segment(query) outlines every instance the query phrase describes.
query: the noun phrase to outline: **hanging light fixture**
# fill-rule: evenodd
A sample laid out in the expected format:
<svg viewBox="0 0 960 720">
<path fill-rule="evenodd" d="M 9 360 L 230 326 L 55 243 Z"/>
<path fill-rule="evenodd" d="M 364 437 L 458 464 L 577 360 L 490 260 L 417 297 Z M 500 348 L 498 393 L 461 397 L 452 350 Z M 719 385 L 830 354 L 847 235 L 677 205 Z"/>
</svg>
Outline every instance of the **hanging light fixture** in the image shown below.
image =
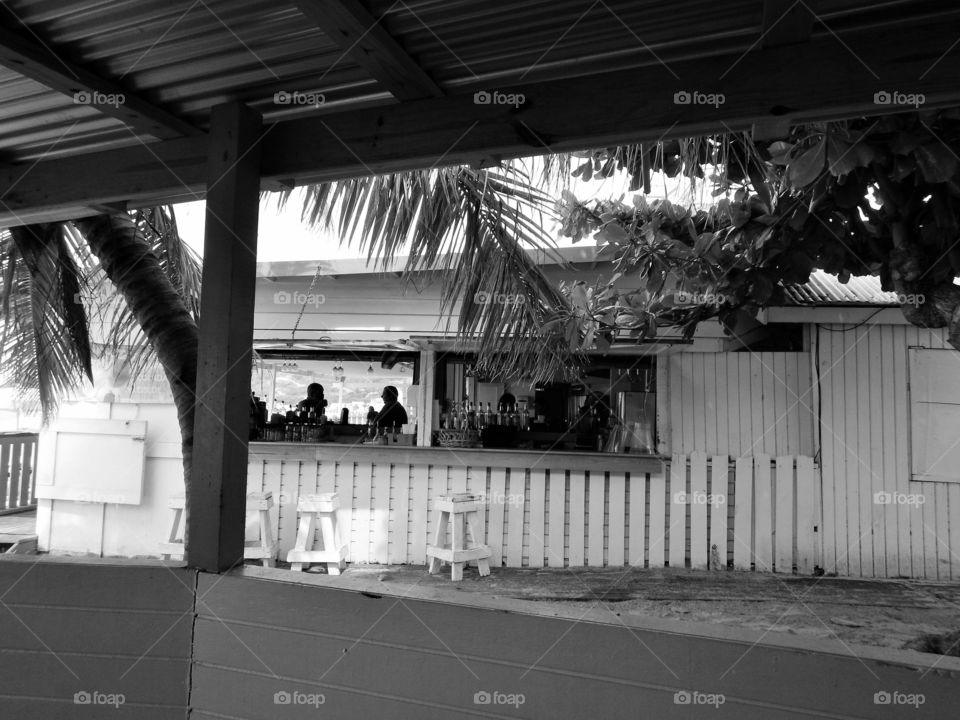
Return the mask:
<svg viewBox="0 0 960 720">
<path fill-rule="evenodd" d="M 372 365 L 372 363 L 370 363 L 367 370 L 368 374 L 372 374 L 374 373 L 374 369 Z"/>
</svg>

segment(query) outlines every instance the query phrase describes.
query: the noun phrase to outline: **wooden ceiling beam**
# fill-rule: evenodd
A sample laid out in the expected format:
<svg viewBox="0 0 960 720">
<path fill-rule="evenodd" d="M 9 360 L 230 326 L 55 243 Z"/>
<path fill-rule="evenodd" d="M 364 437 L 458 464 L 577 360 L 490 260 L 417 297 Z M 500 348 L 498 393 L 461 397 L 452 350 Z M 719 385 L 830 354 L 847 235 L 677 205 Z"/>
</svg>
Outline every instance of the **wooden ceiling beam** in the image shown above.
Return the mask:
<svg viewBox="0 0 960 720">
<path fill-rule="evenodd" d="M 37 42 L 7 28 L 0 27 L 0 65 L 69 97 L 77 104 L 86 105 L 104 114 L 118 119 L 140 133 L 164 139 L 201 134 L 200 130 L 173 114 L 142 99 L 118 83 L 101 76 L 78 64 L 66 60 Z"/>
<path fill-rule="evenodd" d="M 801 0 L 762 0 L 763 8 L 763 21 L 760 41 L 763 47 L 775 47 L 805 42 L 810 39 L 815 21 L 815 16 L 809 5 L 814 1 L 805 2 Z"/>
<path fill-rule="evenodd" d="M 955 42 L 955 24 L 938 19 L 900 28 L 895 46 L 884 29 L 845 34 L 842 42 L 829 35 L 816 36 L 807 44 L 757 49 L 745 55 L 703 58 L 670 64 L 675 77 L 659 64 L 628 73 L 619 72 L 505 88 L 501 92 L 523 93 L 522 104 L 475 104 L 472 95 L 458 95 L 367 109 L 315 115 L 265 128 L 261 168 L 262 187 L 299 184 L 439 165 L 492 163 L 495 159 L 719 132 L 749 130 L 755 123 L 786 116 L 800 122 L 914 110 L 912 106 L 876 105 L 873 97 L 878 91 L 925 94 L 925 108 L 960 105 L 960 52 L 947 52 Z M 126 201 L 132 205 L 201 197 L 205 187 L 206 137 L 185 138 L 67 158 L 0 167 L 0 226 L 17 223 L 18 214 L 46 209 L 52 218 L 80 205 Z M 683 91 L 724 94 L 723 104 L 675 104 L 674 94 Z"/>
<path fill-rule="evenodd" d="M 363 68 L 399 101 L 406 101 L 441 96 L 445 94 L 389 33 L 378 19 L 373 17 L 358 0 L 295 0 L 297 8 L 341 49 L 346 57 Z"/>
</svg>

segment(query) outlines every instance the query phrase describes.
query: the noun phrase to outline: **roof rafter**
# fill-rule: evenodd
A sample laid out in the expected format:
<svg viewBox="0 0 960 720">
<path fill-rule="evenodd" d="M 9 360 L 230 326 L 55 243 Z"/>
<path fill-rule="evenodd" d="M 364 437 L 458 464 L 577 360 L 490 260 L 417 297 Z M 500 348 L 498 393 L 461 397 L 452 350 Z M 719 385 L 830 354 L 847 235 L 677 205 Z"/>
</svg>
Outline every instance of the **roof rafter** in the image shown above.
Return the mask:
<svg viewBox="0 0 960 720">
<path fill-rule="evenodd" d="M 71 97 L 79 104 L 88 105 L 104 114 L 117 118 L 139 132 L 162 139 L 201 134 L 200 130 L 173 114 L 136 96 L 120 84 L 96 74 L 80 65 L 59 57 L 52 50 L 7 28 L 0 27 L 0 64 L 51 89 Z"/>
<path fill-rule="evenodd" d="M 363 68 L 398 100 L 404 101 L 443 96 L 443 92 L 428 75 L 405 51 L 383 26 L 381 22 L 370 14 L 358 0 L 295 0 L 296 7 L 344 51 L 344 55 Z"/>
<path fill-rule="evenodd" d="M 763 47 L 773 47 L 804 42 L 808 41 L 811 35 L 815 19 L 814 13 L 806 3 L 798 0 L 762 0 L 763 6 L 763 22 L 761 40 Z"/>
<path fill-rule="evenodd" d="M 438 165 L 492 163 L 500 159 L 632 142 L 653 142 L 665 138 L 749 130 L 756 122 L 786 116 L 799 122 L 888 113 L 914 109 L 874 103 L 878 91 L 924 93 L 926 108 L 960 105 L 960 52 L 945 52 L 956 42 L 954 24 L 935 17 L 900 28 L 903 52 L 891 53 L 885 27 L 845 34 L 842 42 L 826 33 L 806 43 L 671 63 L 672 72 L 689 82 L 678 81 L 659 64 L 640 68 L 629 74 L 615 72 L 503 89 L 525 95 L 522 104 L 475 104 L 473 95 L 463 94 L 351 111 L 325 113 L 268 126 L 263 135 L 262 186 L 293 185 Z M 50 219 L 70 217 L 65 212 L 79 205 L 128 201 L 134 205 L 202 196 L 206 179 L 206 137 L 186 138 L 35 163 L 0 166 L 0 224 L 19 224 L 18 215 L 45 209 Z M 695 89 L 725 95 L 725 101 L 715 105 L 674 103 L 677 91 Z"/>
</svg>

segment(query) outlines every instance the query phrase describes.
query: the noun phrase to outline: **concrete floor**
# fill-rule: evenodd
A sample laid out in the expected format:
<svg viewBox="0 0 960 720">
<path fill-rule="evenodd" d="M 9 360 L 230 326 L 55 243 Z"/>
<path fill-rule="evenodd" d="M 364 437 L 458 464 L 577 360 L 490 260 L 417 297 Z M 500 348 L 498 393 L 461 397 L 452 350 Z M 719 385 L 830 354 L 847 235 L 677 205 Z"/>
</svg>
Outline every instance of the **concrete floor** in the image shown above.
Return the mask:
<svg viewBox="0 0 960 720">
<path fill-rule="evenodd" d="M 927 645 L 922 637 L 960 631 L 960 584 L 904 580 L 869 580 L 820 577 L 801 577 L 737 571 L 717 572 L 669 569 L 525 569 L 495 568 L 489 577 L 480 577 L 475 567 L 466 569 L 462 582 L 450 583 L 449 567 L 431 577 L 424 566 L 349 565 L 343 576 L 328 578 L 331 584 L 342 582 L 368 592 L 425 595 L 453 590 L 473 596 L 516 601 L 535 612 L 553 615 L 597 609 L 609 612 L 610 616 L 674 620 L 759 631 L 765 635 L 831 640 L 864 646 L 921 650 Z M 309 575 L 323 570 L 316 565 L 308 571 Z M 948 654 L 959 654 L 957 646 Z"/>
</svg>

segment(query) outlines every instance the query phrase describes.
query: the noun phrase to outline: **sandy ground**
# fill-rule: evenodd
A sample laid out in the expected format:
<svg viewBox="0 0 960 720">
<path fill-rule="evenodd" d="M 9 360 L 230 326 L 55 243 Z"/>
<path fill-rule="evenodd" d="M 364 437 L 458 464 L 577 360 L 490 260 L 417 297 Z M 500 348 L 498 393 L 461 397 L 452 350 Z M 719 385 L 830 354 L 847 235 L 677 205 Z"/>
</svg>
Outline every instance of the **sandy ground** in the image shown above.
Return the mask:
<svg viewBox="0 0 960 720">
<path fill-rule="evenodd" d="M 851 644 L 881 647 L 921 649 L 916 640 L 927 634 L 943 634 L 960 630 L 960 584 L 901 580 L 859 580 L 827 577 L 811 578 L 731 571 L 580 569 L 494 569 L 490 577 L 480 578 L 475 568 L 468 568 L 456 589 L 496 597 L 518 599 L 548 606 L 580 607 L 599 606 L 620 614 L 732 625 L 765 632 L 839 640 Z M 450 587 L 449 569 L 431 577 L 423 566 L 356 566 L 348 566 L 347 575 L 379 582 L 387 593 L 412 585 Z"/>
</svg>

